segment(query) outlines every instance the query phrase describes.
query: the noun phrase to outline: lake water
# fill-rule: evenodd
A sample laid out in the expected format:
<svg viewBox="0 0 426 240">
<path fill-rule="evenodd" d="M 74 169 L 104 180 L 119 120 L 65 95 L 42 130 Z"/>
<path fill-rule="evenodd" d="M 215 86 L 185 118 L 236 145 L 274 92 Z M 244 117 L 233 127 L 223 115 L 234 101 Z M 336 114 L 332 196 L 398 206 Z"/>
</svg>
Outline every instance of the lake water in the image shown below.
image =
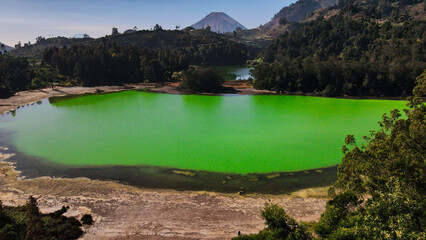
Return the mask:
<svg viewBox="0 0 426 240">
<path fill-rule="evenodd" d="M 250 70 L 254 68 L 246 66 L 245 66 L 218 66 L 214 68 L 219 71 L 219 72 L 226 81 L 235 80 L 248 80 L 249 78 L 253 78 L 251 74 L 250 75 Z"/>
<path fill-rule="evenodd" d="M 298 171 L 332 166 L 340 163 L 342 155 L 341 151 L 345 136 L 354 133 L 359 139 L 373 129 L 377 129 L 382 114 L 396 108 L 403 109 L 405 101 L 339 99 L 299 96 L 256 95 L 252 96 L 213 96 L 161 94 L 135 91 L 127 91 L 117 93 L 81 96 L 60 101 L 45 101 L 41 104 L 19 109 L 14 117 L 10 114 L 2 116 L 0 120 L 0 132 L 8 132 L 10 144 L 20 153 L 62 166 L 134 166 L 138 165 L 242 174 Z"/>
</svg>

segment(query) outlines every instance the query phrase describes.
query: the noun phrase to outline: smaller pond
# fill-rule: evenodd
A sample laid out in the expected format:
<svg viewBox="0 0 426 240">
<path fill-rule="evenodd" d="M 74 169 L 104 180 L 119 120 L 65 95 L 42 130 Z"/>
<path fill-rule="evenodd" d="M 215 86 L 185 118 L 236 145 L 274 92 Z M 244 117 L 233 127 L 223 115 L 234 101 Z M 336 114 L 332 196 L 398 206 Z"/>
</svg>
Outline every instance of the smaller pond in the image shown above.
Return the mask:
<svg viewBox="0 0 426 240">
<path fill-rule="evenodd" d="M 222 76 L 223 78 L 224 76 L 225 81 L 238 80 L 248 80 L 249 78 L 253 78 L 251 74 L 250 75 L 250 70 L 254 68 L 247 66 L 216 66 L 215 69 L 219 71 Z"/>
</svg>

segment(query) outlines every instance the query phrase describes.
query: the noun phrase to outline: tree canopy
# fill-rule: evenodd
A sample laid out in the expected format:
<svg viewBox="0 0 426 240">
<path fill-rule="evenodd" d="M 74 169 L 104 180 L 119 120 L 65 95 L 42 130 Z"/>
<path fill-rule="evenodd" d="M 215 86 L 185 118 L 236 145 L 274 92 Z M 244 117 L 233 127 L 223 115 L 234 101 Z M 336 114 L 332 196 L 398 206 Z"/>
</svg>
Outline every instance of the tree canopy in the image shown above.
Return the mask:
<svg viewBox="0 0 426 240">
<path fill-rule="evenodd" d="M 37 200 L 31 196 L 25 206 L 19 206 L 15 207 L 3 206 L 0 200 L 0 239 L 14 239 L 19 240 L 23 239 L 30 240 L 37 240 L 60 239 L 66 240 L 77 239 L 83 235 L 83 232 L 80 228 L 82 225 L 76 218 L 62 216 L 69 210 L 66 206 L 54 212 L 46 214 L 41 214 L 37 205 Z"/>
<path fill-rule="evenodd" d="M 194 67 L 184 72 L 183 80 L 181 86 L 182 87 L 187 90 L 197 92 L 211 92 L 215 93 L 219 92 L 223 89 L 222 85 L 224 81 L 223 77 L 216 71 L 212 67 L 204 68 L 196 68 Z"/>
<path fill-rule="evenodd" d="M 327 96 L 338 96 L 342 95 L 359 96 L 409 96 L 414 86 L 415 79 L 426 67 L 426 53 L 425 49 L 426 29 L 426 21 L 422 20 L 405 21 L 401 24 L 390 22 L 380 23 L 373 19 L 356 19 L 341 13 L 327 19 L 321 18 L 303 24 L 289 33 L 285 33 L 276 39 L 261 55 L 264 63 L 256 67 L 253 73 L 255 80 L 254 84 L 255 88 L 293 92 L 298 91 L 321 94 Z"/>
</svg>

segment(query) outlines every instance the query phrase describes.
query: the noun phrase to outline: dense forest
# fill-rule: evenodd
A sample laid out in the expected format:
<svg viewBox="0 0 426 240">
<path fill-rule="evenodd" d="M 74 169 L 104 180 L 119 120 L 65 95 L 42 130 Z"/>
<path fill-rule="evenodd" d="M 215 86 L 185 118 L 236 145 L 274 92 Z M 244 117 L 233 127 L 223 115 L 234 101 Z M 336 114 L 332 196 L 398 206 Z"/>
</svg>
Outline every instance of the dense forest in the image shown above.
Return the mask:
<svg viewBox="0 0 426 240">
<path fill-rule="evenodd" d="M 252 56 L 256 56 L 256 49 L 252 47 L 229 40 L 222 39 L 205 44 L 195 44 L 191 47 L 174 49 L 153 49 L 130 45 L 126 46 L 120 44 L 115 41 L 109 41 L 104 37 L 101 42 L 94 44 L 81 44 L 59 48 L 55 47 L 46 49 L 43 54 L 41 63 L 31 64 L 26 58 L 0 54 L 0 98 L 8 97 L 19 91 L 30 89 L 35 89 L 58 84 L 69 86 L 78 85 L 88 86 L 111 85 L 117 85 L 125 83 L 153 82 L 158 83 L 169 81 L 174 81 L 173 74 L 188 69 L 190 65 L 204 66 L 219 65 L 232 65 L 245 64 Z"/>
<path fill-rule="evenodd" d="M 31 80 L 34 76 L 34 72 L 27 59 L 25 58 L 18 58 L 12 57 L 5 55 L 0 54 L 0 98 L 8 97 L 12 95 L 16 92 L 28 89 L 31 87 Z"/>
<path fill-rule="evenodd" d="M 343 95 L 358 96 L 395 96 L 410 95 L 413 88 L 415 79 L 426 67 L 426 53 L 425 49 L 426 41 L 426 20 L 415 18 L 419 16 L 417 9 L 419 1 L 363 1 L 349 0 L 340 2 L 337 6 L 329 8 L 315 20 L 302 23 L 296 28 L 278 37 L 261 55 L 264 62 L 256 68 L 253 74 L 256 80 L 254 84 L 256 88 L 280 91 L 314 93 L 329 96 L 339 96 Z"/>
<path fill-rule="evenodd" d="M 408 108 L 402 113 L 397 110 L 391 111 L 390 115 L 384 114 L 380 123 L 381 129 L 362 139 L 355 139 L 353 135 L 347 136 L 342 149 L 344 156 L 338 170 L 338 180 L 329 191 L 331 199 L 327 204 L 326 211 L 322 214 L 319 223 L 308 223 L 298 222 L 287 215 L 284 209 L 277 205 L 267 204 L 262 214 L 267 227 L 258 234 L 244 235 L 234 238 L 238 240 L 254 239 L 258 240 L 293 239 L 301 240 L 308 239 L 340 239 L 344 240 L 367 239 L 426 239 L 425 224 L 425 210 L 426 204 L 424 200 L 425 188 L 426 124 L 425 126 L 426 106 L 423 100 L 426 96 L 426 70 L 417 79 L 417 85 L 414 90 L 414 96 L 409 98 Z"/>
<path fill-rule="evenodd" d="M 83 231 L 79 228 L 84 224 L 90 225 L 94 223 L 91 215 L 86 214 L 82 217 L 81 222 L 72 217 L 68 217 L 62 216 L 69 210 L 66 206 L 54 212 L 46 214 L 40 213 L 36 199 L 32 197 L 30 197 L 26 205 L 17 207 L 3 206 L 0 200 L 0 239 L 17 239 L 15 240 L 22 239 L 34 240 L 43 239 L 62 239 L 64 240 L 77 239 L 83 235 Z"/>
</svg>

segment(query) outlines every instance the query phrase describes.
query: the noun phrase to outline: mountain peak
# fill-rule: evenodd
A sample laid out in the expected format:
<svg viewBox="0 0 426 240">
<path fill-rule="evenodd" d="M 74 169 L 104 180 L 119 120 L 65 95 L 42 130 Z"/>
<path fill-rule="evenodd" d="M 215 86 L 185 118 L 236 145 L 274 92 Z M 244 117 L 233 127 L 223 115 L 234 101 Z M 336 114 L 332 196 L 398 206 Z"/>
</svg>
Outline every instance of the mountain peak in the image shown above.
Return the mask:
<svg viewBox="0 0 426 240">
<path fill-rule="evenodd" d="M 200 29 L 205 28 L 209 26 L 211 27 L 211 31 L 215 32 L 219 32 L 223 33 L 228 32 L 232 32 L 236 30 L 237 28 L 246 29 L 243 25 L 238 22 L 225 13 L 223 12 L 213 12 L 209 14 L 204 18 L 198 22 L 192 25 L 195 29 Z"/>
</svg>

